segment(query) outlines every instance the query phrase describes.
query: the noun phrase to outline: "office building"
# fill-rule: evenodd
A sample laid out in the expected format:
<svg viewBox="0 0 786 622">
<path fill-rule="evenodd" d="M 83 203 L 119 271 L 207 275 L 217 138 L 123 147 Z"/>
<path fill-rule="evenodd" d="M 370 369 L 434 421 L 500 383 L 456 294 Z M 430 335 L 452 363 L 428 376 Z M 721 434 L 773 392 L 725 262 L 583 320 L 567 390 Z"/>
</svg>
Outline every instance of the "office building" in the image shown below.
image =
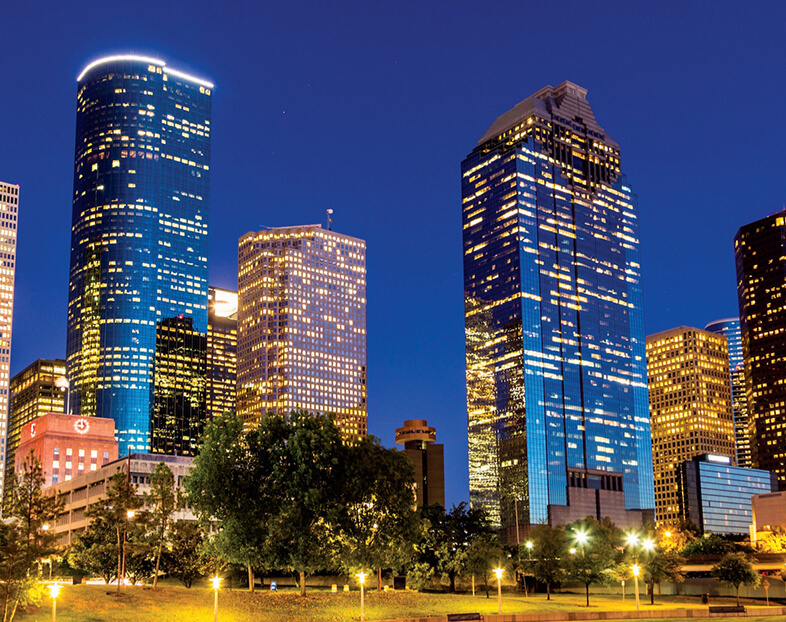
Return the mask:
<svg viewBox="0 0 786 622">
<path fill-rule="evenodd" d="M 726 337 L 696 328 L 682 326 L 648 336 L 646 342 L 655 485 L 656 517 L 659 524 L 674 524 L 680 520 L 679 491 L 679 468 L 682 463 L 702 454 L 714 454 L 730 458 L 729 464 L 734 465 L 736 453 L 729 378 L 729 360 Z"/>
<path fill-rule="evenodd" d="M 96 470 L 103 465 L 118 458 L 118 444 L 115 438 L 114 420 L 107 418 L 88 418 L 60 413 L 47 413 L 24 425 L 20 433 L 20 442 L 15 461 L 15 472 L 20 472 L 25 459 L 32 452 L 34 456 L 41 464 L 45 481 L 44 488 Z"/>
<path fill-rule="evenodd" d="M 101 466 L 97 469 L 86 472 L 67 481 L 62 481 L 54 485 L 48 492 L 60 495 L 65 503 L 54 527 L 59 547 L 72 544 L 74 535 L 84 531 L 89 525 L 91 520 L 87 513 L 89 507 L 105 497 L 112 476 L 119 472 L 126 474 L 132 485 L 136 487 L 137 496 L 142 500 L 151 492 L 150 477 L 158 464 L 163 462 L 172 472 L 177 490 L 183 492 L 183 480 L 190 472 L 194 459 L 189 457 L 154 454 L 132 454 L 123 458 L 116 459 Z M 183 520 L 196 521 L 196 517 L 187 505 L 174 511 L 172 521 Z"/>
<path fill-rule="evenodd" d="M 637 201 L 621 170 L 619 146 L 596 121 L 583 88 L 567 81 L 555 88 L 547 86 L 497 118 L 462 164 L 462 196 L 470 499 L 472 507 L 485 509 L 493 525 L 505 527 L 509 539 L 518 521 L 519 533 L 558 514 L 571 520 L 585 517 L 579 509 L 569 510 L 570 483 L 598 472 L 621 474 L 625 510 L 650 511 L 654 508 L 649 420 L 647 398 Z"/>
<path fill-rule="evenodd" d="M 752 513 L 751 542 L 765 540 L 776 530 L 786 530 L 786 492 L 780 491 L 767 494 L 756 494 L 751 499 Z"/>
<path fill-rule="evenodd" d="M 209 287 L 209 298 L 207 346 L 208 385 L 207 400 L 207 411 L 209 419 L 224 413 L 236 413 L 237 392 L 236 388 L 237 376 L 237 317 L 238 299 L 237 292 L 218 288 Z"/>
<path fill-rule="evenodd" d="M 740 323 L 739 318 L 728 318 L 712 322 L 706 326 L 705 330 L 724 335 L 727 339 L 729 358 L 733 417 L 735 433 L 736 453 L 737 466 L 751 468 L 751 461 L 750 434 L 746 393 L 745 388 L 745 376 Z"/>
<path fill-rule="evenodd" d="M 402 428 L 396 429 L 396 443 L 404 446 L 403 452 L 411 462 L 415 470 L 415 489 L 418 508 L 434 504 L 438 504 L 445 507 L 444 458 L 444 445 L 436 443 L 436 429 L 427 425 L 427 420 L 406 420 Z"/>
<path fill-rule="evenodd" d="M 154 361 L 153 388 L 153 411 L 150 424 L 151 436 L 151 453 L 190 456 L 196 455 L 200 437 L 206 418 L 207 358 L 207 336 L 193 329 L 193 318 L 180 316 L 162 320 L 158 323 Z"/>
<path fill-rule="evenodd" d="M 58 385 L 65 384 L 66 361 L 58 359 L 52 360 L 39 359 L 15 375 L 10 381 L 10 410 L 8 420 L 7 447 L 5 469 L 7 478 L 14 476 L 16 451 L 19 446 L 22 427 L 37 418 L 51 412 L 62 413 L 66 412 L 66 401 L 67 389 Z M 6 508 L 8 503 L 7 494 L 3 501 Z"/>
<path fill-rule="evenodd" d="M 738 295 L 750 430 L 751 462 L 754 467 L 774 472 L 778 475 L 780 486 L 786 489 L 786 212 L 781 212 L 740 228 L 735 238 L 735 249 Z"/>
<path fill-rule="evenodd" d="M 150 451 L 154 364 L 157 334 L 161 321 L 182 315 L 193 320 L 193 329 L 203 334 L 207 332 L 208 223 L 212 84 L 169 67 L 161 60 L 136 56 L 113 56 L 90 63 L 78 77 L 72 229 L 67 338 L 67 357 L 71 411 L 86 416 L 110 417 L 115 420 L 121 456 L 134 451 Z"/>
<path fill-rule="evenodd" d="M 269 229 L 245 234 L 239 242 L 238 341 L 238 413 L 249 426 L 268 412 L 287 414 L 294 409 L 333 414 L 344 438 L 348 440 L 361 438 L 367 434 L 366 373 L 366 279 L 365 241 L 313 225 Z"/>
<path fill-rule="evenodd" d="M 7 424 L 9 412 L 9 395 L 11 348 L 16 258 L 17 230 L 20 185 L 0 182 L 0 465 L 6 465 L 7 447 Z M 0 470 L 0 497 L 4 489 L 5 468 Z"/>
<path fill-rule="evenodd" d="M 769 471 L 733 466 L 731 457 L 708 454 L 702 454 L 682 463 L 680 468 L 679 495 L 680 518 L 691 521 L 698 529 L 701 535 L 718 534 L 748 536 L 753 523 L 752 502 L 754 495 L 766 494 L 778 490 L 777 477 Z"/>
</svg>

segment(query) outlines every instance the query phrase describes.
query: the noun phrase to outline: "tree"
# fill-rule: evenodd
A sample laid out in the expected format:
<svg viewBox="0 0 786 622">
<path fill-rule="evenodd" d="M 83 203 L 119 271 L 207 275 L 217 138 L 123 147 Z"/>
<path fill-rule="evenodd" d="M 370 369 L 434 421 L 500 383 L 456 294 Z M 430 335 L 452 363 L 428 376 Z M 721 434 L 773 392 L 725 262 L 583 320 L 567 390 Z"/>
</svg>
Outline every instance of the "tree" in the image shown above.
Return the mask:
<svg viewBox="0 0 786 622">
<path fill-rule="evenodd" d="M 107 585 L 113 580 L 120 577 L 116 574 L 118 570 L 117 561 L 118 548 L 115 527 L 109 523 L 105 517 L 96 516 L 84 531 L 75 535 L 74 541 L 69 550 L 68 561 L 71 566 L 101 577 Z"/>
<path fill-rule="evenodd" d="M 527 565 L 536 580 L 546 584 L 547 588 L 547 600 L 550 600 L 550 593 L 551 585 L 562 581 L 565 575 L 565 568 L 564 559 L 568 552 L 566 531 L 561 527 L 551 527 L 547 525 L 536 525 L 531 533 L 532 548 Z"/>
<path fill-rule="evenodd" d="M 763 538 L 757 542 L 759 551 L 770 553 L 782 553 L 786 552 L 786 529 L 780 526 L 775 526 L 772 531 Z"/>
<path fill-rule="evenodd" d="M 688 519 L 684 519 L 675 524 L 667 525 L 658 529 L 657 536 L 658 544 L 661 549 L 668 552 L 678 553 L 683 550 L 690 544 L 698 539 L 698 531 L 694 524 Z"/>
<path fill-rule="evenodd" d="M 168 539 L 168 545 L 163 557 L 164 568 L 168 575 L 177 579 L 187 588 L 191 588 L 194 581 L 206 575 L 210 570 L 210 560 L 202 553 L 205 542 L 204 534 L 197 524 L 190 521 L 178 520 L 172 524 Z"/>
<path fill-rule="evenodd" d="M 738 551 L 738 546 L 732 541 L 715 534 L 709 536 L 697 539 L 691 542 L 682 550 L 681 554 L 685 556 L 702 555 L 723 555 Z"/>
<path fill-rule="evenodd" d="M 620 532 L 608 518 L 604 518 L 599 522 L 589 515 L 586 519 L 577 522 L 568 527 L 567 532 L 575 538 L 575 545 L 567 556 L 566 573 L 568 578 L 585 585 L 586 595 L 586 605 L 589 606 L 589 586 L 593 584 L 607 585 L 613 580 L 612 571 L 618 562 L 619 556 Z"/>
<path fill-rule="evenodd" d="M 137 511 L 142 507 L 142 502 L 137 493 L 137 486 L 131 483 L 129 474 L 119 471 L 110 478 L 106 496 L 88 508 L 85 514 L 93 519 L 101 519 L 109 526 L 114 529 L 117 537 L 117 590 L 119 594 L 123 577 L 123 561 L 129 528 L 134 526 L 135 522 L 143 520 L 144 516 Z"/>
<path fill-rule="evenodd" d="M 481 533 L 472 539 L 466 554 L 463 572 L 474 576 L 477 575 L 482 578 L 487 599 L 489 597 L 489 582 L 492 572 L 492 567 L 501 565 L 504 558 L 503 548 L 496 534 L 488 533 Z"/>
<path fill-rule="evenodd" d="M 644 565 L 645 580 L 650 596 L 651 604 L 654 604 L 654 589 L 655 585 L 660 585 L 662 581 L 666 580 L 674 583 L 679 583 L 683 582 L 685 578 L 682 572 L 682 567 L 685 563 L 685 559 L 674 553 L 663 551 L 656 551 L 647 559 Z"/>
<path fill-rule="evenodd" d="M 174 476 L 171 470 L 164 462 L 157 464 L 150 478 L 150 492 L 145 495 L 145 501 L 149 511 L 150 524 L 157 547 L 153 585 L 156 590 L 160 565 L 161 555 L 167 531 L 172 515 L 176 508 L 176 496 Z"/>
<path fill-rule="evenodd" d="M 54 552 L 56 541 L 54 530 L 49 528 L 60 513 L 63 504 L 60 498 L 47 495 L 42 492 L 44 480 L 41 465 L 31 453 L 24 459 L 21 472 L 16 479 L 10 478 L 6 484 L 9 489 L 10 501 L 8 519 L 0 524 L 0 594 L 3 604 L 3 622 L 12 621 L 20 605 L 24 606 L 36 598 L 36 572 L 41 559 Z"/>
<path fill-rule="evenodd" d="M 739 608 L 739 589 L 741 585 L 752 587 L 757 587 L 761 581 L 761 576 L 755 571 L 751 562 L 745 554 L 737 552 L 738 553 L 727 553 L 711 570 L 712 576 L 722 583 L 735 588 L 737 605 Z"/>
<path fill-rule="evenodd" d="M 399 568 L 412 557 L 415 542 L 419 535 L 419 517 L 413 502 L 414 469 L 405 455 L 398 451 L 380 446 L 378 439 L 369 437 L 345 448 L 344 503 L 340 518 L 339 555 L 340 565 L 348 572 L 369 567 L 377 569 L 378 590 L 381 590 L 381 568 Z"/>
</svg>

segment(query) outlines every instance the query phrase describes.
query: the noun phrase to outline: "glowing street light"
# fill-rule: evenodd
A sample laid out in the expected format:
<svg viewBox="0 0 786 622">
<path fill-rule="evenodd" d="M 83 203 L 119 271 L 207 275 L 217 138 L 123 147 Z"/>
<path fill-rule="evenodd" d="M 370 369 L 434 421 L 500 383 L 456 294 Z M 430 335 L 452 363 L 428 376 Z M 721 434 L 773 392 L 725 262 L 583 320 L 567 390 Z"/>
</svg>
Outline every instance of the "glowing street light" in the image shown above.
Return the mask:
<svg viewBox="0 0 786 622">
<path fill-rule="evenodd" d="M 365 580 L 369 575 L 361 570 L 357 575 L 360 584 L 361 600 L 361 622 L 365 622 L 364 592 L 364 588 Z"/>
<path fill-rule="evenodd" d="M 642 541 L 642 547 L 645 551 L 650 552 L 654 551 L 656 545 L 654 540 L 650 538 L 648 538 Z"/>
<path fill-rule="evenodd" d="M 214 576 L 211 580 L 212 585 L 214 592 L 214 622 L 217 622 L 218 618 L 218 593 L 222 579 L 218 576 Z"/>
<path fill-rule="evenodd" d="M 638 534 L 634 533 L 629 533 L 626 538 L 626 541 L 629 546 L 635 546 L 639 543 L 639 538 Z"/>
<path fill-rule="evenodd" d="M 575 547 L 571 547 L 569 550 L 569 551 L 571 555 L 575 555 L 577 553 L 577 549 Z"/>
<path fill-rule="evenodd" d="M 501 594 L 501 580 L 504 570 L 500 567 L 496 567 L 493 571 L 497 579 L 498 587 L 498 614 L 501 614 L 502 605 Z"/>
<path fill-rule="evenodd" d="M 52 622 L 56 622 L 56 599 L 59 594 L 60 589 L 60 585 L 55 583 L 49 586 L 50 595 L 52 599 Z"/>
<path fill-rule="evenodd" d="M 636 608 L 638 612 L 640 605 L 639 595 L 638 578 L 641 571 L 641 567 L 637 564 L 632 565 L 632 570 L 634 577 L 635 582 L 636 604 Z"/>
</svg>

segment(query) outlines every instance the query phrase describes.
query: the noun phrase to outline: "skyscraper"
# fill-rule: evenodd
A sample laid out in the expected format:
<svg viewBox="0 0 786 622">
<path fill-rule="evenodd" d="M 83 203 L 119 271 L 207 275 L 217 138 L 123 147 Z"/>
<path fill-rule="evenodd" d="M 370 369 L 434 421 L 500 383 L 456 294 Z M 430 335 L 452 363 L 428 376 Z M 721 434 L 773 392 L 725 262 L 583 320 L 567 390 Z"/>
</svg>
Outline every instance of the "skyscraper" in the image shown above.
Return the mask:
<svg viewBox="0 0 786 622">
<path fill-rule="evenodd" d="M 705 328 L 705 330 L 726 336 L 728 345 L 733 418 L 734 422 L 737 466 L 747 468 L 751 467 L 750 431 L 747 402 L 744 364 L 740 323 L 739 318 L 728 318 L 709 323 Z"/>
<path fill-rule="evenodd" d="M 751 461 L 753 467 L 776 472 L 781 488 L 786 487 L 786 213 L 780 212 L 740 228 L 735 238 L 735 250 L 739 309 L 751 436 Z"/>
<path fill-rule="evenodd" d="M 682 463 L 702 454 L 713 454 L 727 457 L 734 466 L 736 455 L 729 370 L 729 359 L 726 338 L 713 332 L 682 326 L 648 336 L 646 341 L 656 506 L 658 524 L 674 524 L 680 520 L 679 470 Z"/>
<path fill-rule="evenodd" d="M 9 387 L 14 290 L 19 194 L 20 187 L 17 185 L 0 182 L 0 464 L 4 465 L 6 458 L 7 428 L 9 409 Z M 5 469 L 0 469 L 0 496 L 4 489 Z"/>
<path fill-rule="evenodd" d="M 149 450 L 153 391 L 153 373 L 157 332 L 163 321 L 182 315 L 193 320 L 193 329 L 205 335 L 207 328 L 207 266 L 211 98 L 212 84 L 167 66 L 162 60 L 133 56 L 114 56 L 91 62 L 78 77 L 76 136 L 67 347 L 72 412 L 114 418 L 121 454 Z"/>
<path fill-rule="evenodd" d="M 208 381 L 207 406 L 208 417 L 212 418 L 227 412 L 236 413 L 237 392 L 236 388 L 237 378 L 237 320 L 238 298 L 237 292 L 211 287 L 209 287 L 209 298 L 207 349 Z"/>
<path fill-rule="evenodd" d="M 436 429 L 427 425 L 427 420 L 405 420 L 404 426 L 396 430 L 396 443 L 404 446 L 403 452 L 413 465 L 415 472 L 415 490 L 418 508 L 434 504 L 438 504 L 445 507 L 444 460 L 444 448 L 442 444 L 436 443 Z"/>
<path fill-rule="evenodd" d="M 294 409 L 333 414 L 344 439 L 356 439 L 367 435 L 366 373 L 366 278 L 364 241 L 313 225 L 269 229 L 245 234 L 239 241 L 238 342 L 238 414 L 250 425 L 270 411 L 286 415 Z"/>
<path fill-rule="evenodd" d="M 567 81 L 555 88 L 547 86 L 497 118 L 462 164 L 462 191 L 470 491 L 471 505 L 486 509 L 493 523 L 508 528 L 544 523 L 552 516 L 584 518 L 581 506 L 571 509 L 570 501 L 587 482 L 617 498 L 619 481 L 623 484 L 626 509 L 652 510 L 654 506 L 636 200 L 620 169 L 619 145 L 597 124 L 583 88 Z"/>
</svg>

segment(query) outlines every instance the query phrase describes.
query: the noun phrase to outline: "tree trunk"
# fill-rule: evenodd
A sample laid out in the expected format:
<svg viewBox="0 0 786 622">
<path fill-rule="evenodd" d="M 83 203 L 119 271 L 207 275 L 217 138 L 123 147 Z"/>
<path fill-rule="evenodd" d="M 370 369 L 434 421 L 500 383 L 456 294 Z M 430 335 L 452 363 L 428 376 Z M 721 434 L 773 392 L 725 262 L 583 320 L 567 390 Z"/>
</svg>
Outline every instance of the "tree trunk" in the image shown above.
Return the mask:
<svg viewBox="0 0 786 622">
<path fill-rule="evenodd" d="M 249 563 L 247 566 L 248 577 L 249 587 L 249 591 L 253 593 L 255 589 L 255 578 L 253 569 L 251 564 Z"/>
<path fill-rule="evenodd" d="M 450 593 L 455 593 L 455 573 L 450 571 L 449 576 L 449 589 Z"/>
<path fill-rule="evenodd" d="M 547 587 L 547 600 L 550 600 L 550 582 L 548 582 L 546 583 Z"/>
<path fill-rule="evenodd" d="M 586 585 L 585 583 L 586 591 L 586 606 L 589 607 L 589 583 L 587 583 Z"/>
<path fill-rule="evenodd" d="M 654 605 L 654 583 L 650 585 L 650 589 L 651 605 Z"/>
<path fill-rule="evenodd" d="M 377 592 L 382 591 L 382 569 L 378 567 L 377 572 Z"/>
<path fill-rule="evenodd" d="M 156 590 L 157 588 L 157 584 L 159 572 L 160 562 L 163 544 L 163 536 L 159 543 L 158 552 L 157 552 L 155 572 L 154 578 L 153 589 Z"/>
<path fill-rule="evenodd" d="M 121 541 L 120 529 L 118 525 L 117 529 L 118 543 L 118 561 L 117 584 L 117 593 L 120 594 L 120 587 L 122 568 L 122 561 L 123 551 L 124 547 Z"/>
<path fill-rule="evenodd" d="M 306 572 L 302 571 L 300 573 L 300 593 L 301 597 L 306 595 L 305 573 Z"/>
<path fill-rule="evenodd" d="M 738 608 L 740 606 L 739 597 L 739 586 L 740 585 L 736 586 L 736 604 Z"/>
</svg>

